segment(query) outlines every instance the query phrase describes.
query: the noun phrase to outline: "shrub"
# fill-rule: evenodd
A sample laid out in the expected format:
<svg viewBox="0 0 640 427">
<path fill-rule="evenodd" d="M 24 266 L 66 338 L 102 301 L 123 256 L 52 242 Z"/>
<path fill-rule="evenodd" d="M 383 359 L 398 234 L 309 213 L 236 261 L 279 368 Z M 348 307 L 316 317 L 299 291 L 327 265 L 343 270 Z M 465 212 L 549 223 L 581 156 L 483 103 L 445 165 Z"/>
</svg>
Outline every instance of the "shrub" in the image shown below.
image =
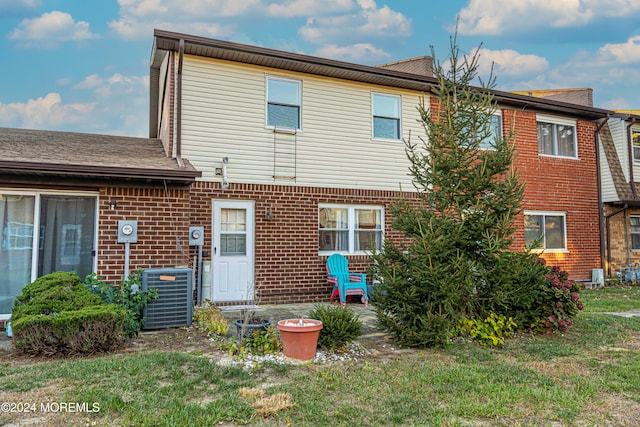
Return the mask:
<svg viewBox="0 0 640 427">
<path fill-rule="evenodd" d="M 16 298 L 12 312 L 12 323 L 25 316 L 36 315 L 46 315 L 81 309 L 85 307 L 100 305 L 101 300 L 89 292 L 82 284 L 76 273 L 70 272 L 55 272 L 39 278 L 24 287 L 21 295 Z"/>
<path fill-rule="evenodd" d="M 502 346 L 507 338 L 511 336 L 517 326 L 511 317 L 507 318 L 506 316 L 496 314 L 492 312 L 487 318 L 483 319 L 473 318 L 475 319 L 463 319 L 460 323 L 461 328 L 467 332 L 470 336 L 479 342 L 481 346 L 489 345 L 496 346 Z"/>
<path fill-rule="evenodd" d="M 98 305 L 71 311 L 65 311 L 43 315 L 26 315 L 12 322 L 15 347 L 28 354 L 49 356 L 60 355 L 85 355 L 108 352 L 117 349 L 125 342 L 123 330 L 127 315 L 124 310 L 114 305 Z"/>
<path fill-rule="evenodd" d="M 568 273 L 555 266 L 550 268 L 543 259 L 532 253 L 520 253 L 512 252 L 503 257 L 488 281 L 478 288 L 478 305 L 483 307 L 484 311 L 479 308 L 477 312 L 485 316 L 492 312 L 512 317 L 517 324 L 520 330 L 531 330 L 535 332 L 564 332 L 571 326 L 576 315 L 584 307 L 579 298 L 579 286 L 568 278 Z"/>
<path fill-rule="evenodd" d="M 89 291 L 98 297 L 104 304 L 115 304 L 123 308 L 127 313 L 127 320 L 125 326 L 125 334 L 129 337 L 136 335 L 140 330 L 144 323 L 143 310 L 147 303 L 153 299 L 158 298 L 158 293 L 156 289 L 144 290 L 141 289 L 141 270 L 136 270 L 130 274 L 121 284 L 109 284 L 104 282 L 102 277 L 93 273 L 85 278 L 84 284 Z"/>
<path fill-rule="evenodd" d="M 362 334 L 362 322 L 354 311 L 348 307 L 336 306 L 325 304 L 316 304 L 313 309 L 309 314 L 309 318 L 322 321 L 323 326 L 318 337 L 318 345 L 330 351 L 343 348 L 357 338 Z"/>
<path fill-rule="evenodd" d="M 227 334 L 229 330 L 229 320 L 222 314 L 221 310 L 214 305 L 209 300 L 205 300 L 200 307 L 195 307 L 193 314 L 193 321 L 197 329 L 204 332 L 214 335 L 223 336 Z"/>
</svg>

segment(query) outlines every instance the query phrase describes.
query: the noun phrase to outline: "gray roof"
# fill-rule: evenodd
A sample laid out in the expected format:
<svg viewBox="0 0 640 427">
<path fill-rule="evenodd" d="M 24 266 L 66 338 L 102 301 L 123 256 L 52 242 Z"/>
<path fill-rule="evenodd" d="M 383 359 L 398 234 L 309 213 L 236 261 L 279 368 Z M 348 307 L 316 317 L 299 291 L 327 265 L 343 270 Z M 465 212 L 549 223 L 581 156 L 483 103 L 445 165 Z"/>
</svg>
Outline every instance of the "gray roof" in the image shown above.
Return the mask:
<svg viewBox="0 0 640 427">
<path fill-rule="evenodd" d="M 11 174 L 48 176 L 72 176 L 84 178 L 139 180 L 149 181 L 166 180 L 173 182 L 190 182 L 202 175 L 186 159 L 182 168 L 176 160 L 166 156 L 160 139 L 136 138 L 119 136 L 53 131 L 7 128 L 0 128 L 0 174 Z"/>
</svg>

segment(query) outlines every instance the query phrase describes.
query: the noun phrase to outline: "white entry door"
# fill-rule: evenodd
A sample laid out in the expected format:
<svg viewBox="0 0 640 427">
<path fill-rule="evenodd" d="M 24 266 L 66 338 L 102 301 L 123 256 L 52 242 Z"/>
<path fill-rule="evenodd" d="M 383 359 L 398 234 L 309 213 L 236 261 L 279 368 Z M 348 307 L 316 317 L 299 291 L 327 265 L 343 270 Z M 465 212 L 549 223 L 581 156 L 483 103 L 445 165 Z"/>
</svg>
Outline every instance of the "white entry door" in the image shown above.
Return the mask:
<svg viewBox="0 0 640 427">
<path fill-rule="evenodd" d="M 254 296 L 254 203 L 250 201 L 225 201 L 213 201 L 213 271 L 212 298 L 213 302 L 234 301 L 245 301 L 252 300 Z"/>
</svg>

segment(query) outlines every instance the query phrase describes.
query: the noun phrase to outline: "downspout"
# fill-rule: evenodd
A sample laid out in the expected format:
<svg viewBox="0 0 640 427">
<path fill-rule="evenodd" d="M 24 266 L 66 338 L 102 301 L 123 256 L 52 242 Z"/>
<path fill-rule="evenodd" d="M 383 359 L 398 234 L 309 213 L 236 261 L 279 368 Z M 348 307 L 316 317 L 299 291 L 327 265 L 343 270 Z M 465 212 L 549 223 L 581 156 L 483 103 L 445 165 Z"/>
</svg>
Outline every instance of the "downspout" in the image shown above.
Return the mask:
<svg viewBox="0 0 640 427">
<path fill-rule="evenodd" d="M 633 200 L 637 200 L 637 196 L 636 189 L 634 180 L 633 167 L 634 161 L 633 156 L 631 136 L 631 128 L 637 120 L 633 117 L 630 124 L 627 127 L 627 140 L 629 164 L 629 178 L 633 199 Z"/>
<path fill-rule="evenodd" d="M 601 123 L 599 123 L 594 133 L 595 151 L 597 182 L 597 195 L 599 227 L 599 233 L 600 253 L 601 265 L 603 272 L 608 264 L 609 260 L 605 264 L 605 251 L 603 222 L 604 214 L 603 199 L 602 192 L 601 171 L 599 145 L 599 132 L 602 128 L 608 122 L 609 114 L 607 116 Z M 609 230 L 607 230 L 607 242 L 609 242 Z M 610 254 L 608 256 L 610 259 Z"/>
<path fill-rule="evenodd" d="M 182 74 L 184 50 L 185 43 L 183 38 L 179 40 L 178 63 L 177 76 L 176 89 L 177 93 L 176 98 L 176 157 L 180 170 L 185 168 L 181 155 L 181 136 L 182 100 Z"/>
</svg>

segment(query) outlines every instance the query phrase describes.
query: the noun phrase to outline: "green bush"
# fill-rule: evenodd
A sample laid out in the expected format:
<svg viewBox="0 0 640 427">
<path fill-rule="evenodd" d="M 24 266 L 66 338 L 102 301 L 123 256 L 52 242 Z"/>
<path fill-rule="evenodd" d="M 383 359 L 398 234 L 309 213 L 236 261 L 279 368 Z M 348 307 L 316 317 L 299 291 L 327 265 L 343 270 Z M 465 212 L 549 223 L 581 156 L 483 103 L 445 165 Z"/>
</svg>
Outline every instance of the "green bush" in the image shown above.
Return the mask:
<svg viewBox="0 0 640 427">
<path fill-rule="evenodd" d="M 12 312 L 12 322 L 15 322 L 25 316 L 38 315 L 47 315 L 80 309 L 91 306 L 101 305 L 101 300 L 86 289 L 75 272 L 55 272 L 39 278 L 24 287 L 21 294 L 16 298 Z"/>
<path fill-rule="evenodd" d="M 141 270 L 137 270 L 128 275 L 126 280 L 119 284 L 111 284 L 105 283 L 102 277 L 93 273 L 85 278 L 84 283 L 85 287 L 105 304 L 115 304 L 126 310 L 127 314 L 127 320 L 125 326 L 125 334 L 129 337 L 136 335 L 140 330 L 144 323 L 143 310 L 147 303 L 153 299 L 158 298 L 158 293 L 156 289 L 142 290 L 141 285 Z"/>
<path fill-rule="evenodd" d="M 512 318 L 497 314 L 492 312 L 487 318 L 483 319 L 473 318 L 475 319 L 463 319 L 460 323 L 461 328 L 473 338 L 479 342 L 481 346 L 491 345 L 494 346 L 502 346 L 507 338 L 513 334 L 517 325 Z"/>
<path fill-rule="evenodd" d="M 194 308 L 192 317 L 196 328 L 203 332 L 214 335 L 223 336 L 227 334 L 229 330 L 229 320 L 222 314 L 221 310 L 208 300 L 205 300 L 201 306 Z"/>
<path fill-rule="evenodd" d="M 127 315 L 124 310 L 114 305 L 98 305 L 71 311 L 65 311 L 43 315 L 26 315 L 12 322 L 15 347 L 29 355 L 42 355 L 46 356 L 87 355 L 112 351 L 123 345 L 125 341 L 123 332 Z"/>
<path fill-rule="evenodd" d="M 334 306 L 327 304 L 316 304 L 313 309 L 309 314 L 309 318 L 322 321 L 323 326 L 318 337 L 318 345 L 323 348 L 330 351 L 343 348 L 357 338 L 362 334 L 362 322 L 354 311 L 348 307 Z"/>
<path fill-rule="evenodd" d="M 522 253 L 510 252 L 503 257 L 485 283 L 477 288 L 477 303 L 485 309 L 476 311 L 482 316 L 487 316 L 493 312 L 513 318 L 520 330 L 530 330 L 536 332 L 564 332 L 571 326 L 576 315 L 583 308 L 583 304 L 579 299 L 579 287 L 573 280 L 569 280 L 567 272 L 556 266 L 551 267 L 547 265 L 545 260 L 532 253 Z"/>
</svg>

